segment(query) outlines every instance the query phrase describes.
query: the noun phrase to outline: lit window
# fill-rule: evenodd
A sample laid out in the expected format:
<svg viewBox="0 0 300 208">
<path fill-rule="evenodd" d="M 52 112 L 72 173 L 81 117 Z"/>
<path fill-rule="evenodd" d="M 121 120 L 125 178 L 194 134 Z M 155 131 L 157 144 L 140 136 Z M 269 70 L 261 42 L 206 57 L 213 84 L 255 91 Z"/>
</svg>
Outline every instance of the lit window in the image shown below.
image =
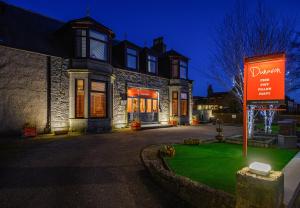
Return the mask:
<svg viewBox="0 0 300 208">
<path fill-rule="evenodd" d="M 127 101 L 127 111 L 128 113 L 132 113 L 133 112 L 132 107 L 132 99 L 134 98 L 128 98 Z"/>
<path fill-rule="evenodd" d="M 183 79 L 187 79 L 187 62 L 184 61 L 180 61 L 180 78 Z"/>
<path fill-rule="evenodd" d="M 156 112 L 157 114 L 158 110 L 158 100 L 153 99 L 153 112 Z"/>
<path fill-rule="evenodd" d="M 128 47 L 126 51 L 127 57 L 127 67 L 133 69 L 137 69 L 138 57 L 137 51 L 133 49 L 129 48 Z"/>
<path fill-rule="evenodd" d="M 180 102 L 181 106 L 181 116 L 187 116 L 188 110 L 188 104 L 187 93 L 181 93 L 181 98 L 180 96 L 181 100 L 181 104 Z"/>
<path fill-rule="evenodd" d="M 177 59 L 172 59 L 172 63 L 171 61 L 172 67 L 172 78 L 179 78 L 179 64 L 178 66 L 179 62 Z"/>
<path fill-rule="evenodd" d="M 145 99 L 141 98 L 140 101 L 140 112 L 143 113 L 145 112 Z"/>
<path fill-rule="evenodd" d="M 92 81 L 91 83 L 90 102 L 90 117 L 98 118 L 105 117 L 106 117 L 106 84 L 103 82 Z"/>
<path fill-rule="evenodd" d="M 151 99 L 147 99 L 147 113 L 151 113 L 152 111 L 152 100 Z"/>
<path fill-rule="evenodd" d="M 151 73 L 156 74 L 157 72 L 157 58 L 154 56 L 148 55 L 148 72 Z"/>
<path fill-rule="evenodd" d="M 79 79 L 77 80 L 76 81 L 76 94 L 75 109 L 76 109 L 75 113 L 75 117 L 78 118 L 83 118 L 84 116 L 84 85 L 84 80 Z"/>
<path fill-rule="evenodd" d="M 90 57 L 96 59 L 104 61 L 107 61 L 108 47 L 108 39 L 107 35 L 94 31 L 91 30 L 90 33 Z"/>
<path fill-rule="evenodd" d="M 174 91 L 173 93 L 172 91 L 172 116 L 177 116 L 178 114 L 178 92 Z"/>
</svg>

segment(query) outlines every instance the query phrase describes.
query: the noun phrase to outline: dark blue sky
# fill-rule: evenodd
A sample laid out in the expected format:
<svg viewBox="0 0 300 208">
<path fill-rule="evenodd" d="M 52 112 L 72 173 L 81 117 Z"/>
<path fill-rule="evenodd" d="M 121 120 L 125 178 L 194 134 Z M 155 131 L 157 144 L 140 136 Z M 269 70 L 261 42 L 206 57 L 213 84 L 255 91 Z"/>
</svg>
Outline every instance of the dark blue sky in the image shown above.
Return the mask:
<svg viewBox="0 0 300 208">
<path fill-rule="evenodd" d="M 195 80 L 194 87 L 194 95 L 206 95 L 207 84 L 211 83 L 216 91 L 225 90 L 222 86 L 215 81 L 208 78 L 206 73 L 209 69 L 212 54 L 214 50 L 214 43 L 212 39 L 215 28 L 222 20 L 224 15 L 232 11 L 236 0 L 187 0 L 183 1 L 173 0 L 107 0 L 103 1 L 95 0 L 37 0 L 7 0 L 7 2 L 57 19 L 65 21 L 76 18 L 82 17 L 86 15 L 87 2 L 90 1 L 90 13 L 92 17 L 110 28 L 116 33 L 118 39 L 124 39 L 126 33 L 127 39 L 141 46 L 145 45 L 150 46 L 154 37 L 163 36 L 169 49 L 173 48 L 177 50 L 181 53 L 191 58 L 189 74 L 189 78 Z M 266 7 L 281 15 L 289 15 L 296 19 L 296 26 L 300 32 L 300 0 L 265 0 Z M 256 6 L 250 0 L 247 4 L 247 9 L 251 10 Z"/>
</svg>

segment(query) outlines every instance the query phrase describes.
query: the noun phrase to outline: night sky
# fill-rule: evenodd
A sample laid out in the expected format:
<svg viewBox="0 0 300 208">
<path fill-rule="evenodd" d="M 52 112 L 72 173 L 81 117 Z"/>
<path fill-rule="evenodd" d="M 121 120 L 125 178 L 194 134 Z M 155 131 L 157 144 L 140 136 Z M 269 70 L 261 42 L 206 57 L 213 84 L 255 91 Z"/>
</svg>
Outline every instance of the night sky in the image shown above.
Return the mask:
<svg viewBox="0 0 300 208">
<path fill-rule="evenodd" d="M 48 16 L 64 21 L 85 16 L 87 13 L 87 1 L 90 5 L 90 16 L 113 30 L 116 34 L 116 39 L 127 39 L 141 46 L 151 46 L 153 38 L 163 36 L 168 48 L 172 48 L 187 56 L 191 59 L 189 67 L 189 78 L 195 80 L 194 85 L 194 95 L 199 95 L 206 96 L 207 84 L 213 84 L 214 91 L 220 91 L 225 90 L 223 86 L 212 80 L 207 77 L 207 72 L 212 61 L 212 54 L 215 48 L 213 39 L 215 27 L 222 22 L 224 15 L 231 12 L 237 0 L 187 0 L 183 1 L 171 0 L 153 0 L 149 1 L 137 0 L 107 0 L 103 1 L 91 0 L 76 0 L 72 1 L 68 0 L 7 0 L 8 3 Z M 265 0 L 266 7 L 281 15 L 288 15 L 296 19 L 296 29 L 300 31 L 300 0 Z M 253 10 L 255 7 L 254 1 L 247 1 L 247 9 Z"/>
</svg>

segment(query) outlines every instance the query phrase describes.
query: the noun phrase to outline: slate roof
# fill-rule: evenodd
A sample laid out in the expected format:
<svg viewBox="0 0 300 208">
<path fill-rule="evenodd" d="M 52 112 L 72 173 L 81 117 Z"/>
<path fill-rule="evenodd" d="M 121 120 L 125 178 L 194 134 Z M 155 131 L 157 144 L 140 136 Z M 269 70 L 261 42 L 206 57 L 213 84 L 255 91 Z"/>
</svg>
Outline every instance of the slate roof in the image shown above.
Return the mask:
<svg viewBox="0 0 300 208">
<path fill-rule="evenodd" d="M 61 56 L 65 55 L 64 47 L 61 46 L 56 40 L 54 34 L 59 28 L 63 26 L 64 22 L 57 20 L 29 11 L 7 4 L 3 2 L 0 2 L 0 44 L 3 45 L 15 48 L 27 50 L 46 54 L 53 55 Z"/>
</svg>

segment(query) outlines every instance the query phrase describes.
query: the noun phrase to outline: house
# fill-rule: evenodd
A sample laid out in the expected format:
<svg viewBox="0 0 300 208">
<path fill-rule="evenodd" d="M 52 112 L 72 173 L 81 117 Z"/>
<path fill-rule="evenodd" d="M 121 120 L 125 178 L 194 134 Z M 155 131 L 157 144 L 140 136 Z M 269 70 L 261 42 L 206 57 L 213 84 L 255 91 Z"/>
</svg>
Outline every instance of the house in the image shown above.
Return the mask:
<svg viewBox="0 0 300 208">
<path fill-rule="evenodd" d="M 131 122 L 138 119 L 144 124 L 152 123 L 167 124 L 171 116 L 178 116 L 179 124 L 190 124 L 192 117 L 192 88 L 193 82 L 188 77 L 188 58 L 174 50 L 168 50 L 162 37 L 154 39 L 152 47 L 141 47 L 128 40 L 117 40 L 112 30 L 90 17 L 85 17 L 63 22 L 1 2 L 0 7 L 0 112 L 0 133 L 20 133 L 24 125 L 28 124 L 36 126 L 39 133 L 46 133 L 56 131 L 79 131 L 100 132 L 127 126 Z"/>
<path fill-rule="evenodd" d="M 194 96 L 193 99 L 193 114 L 198 116 L 201 122 L 202 121 L 209 121 L 215 119 L 215 117 L 224 117 L 225 113 L 226 114 L 230 115 L 231 118 L 233 114 L 234 119 L 236 118 L 237 114 L 240 114 L 241 110 L 241 105 L 235 96 L 232 91 L 222 92 L 214 92 L 211 85 L 209 85 L 207 91 L 207 95 L 206 97 L 202 96 Z"/>
</svg>

